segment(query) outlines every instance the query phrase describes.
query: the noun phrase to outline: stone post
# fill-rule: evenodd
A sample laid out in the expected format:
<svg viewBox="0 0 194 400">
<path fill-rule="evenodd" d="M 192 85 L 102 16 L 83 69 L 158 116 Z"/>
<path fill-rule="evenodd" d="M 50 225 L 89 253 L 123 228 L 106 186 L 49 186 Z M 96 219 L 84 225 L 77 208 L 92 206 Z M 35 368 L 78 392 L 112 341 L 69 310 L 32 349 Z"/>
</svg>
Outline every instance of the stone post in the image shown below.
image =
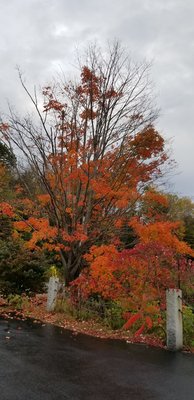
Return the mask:
<svg viewBox="0 0 194 400">
<path fill-rule="evenodd" d="M 166 326 L 167 332 L 167 349 L 172 351 L 176 351 L 181 349 L 183 345 L 183 334 L 182 311 L 182 291 L 179 289 L 169 289 L 166 292 L 167 317 L 166 315 L 167 324 Z"/>
<path fill-rule="evenodd" d="M 49 312 L 54 310 L 56 303 L 58 290 L 59 284 L 59 278 L 55 277 L 50 277 L 48 287 L 47 304 L 47 311 L 49 311 Z"/>
</svg>

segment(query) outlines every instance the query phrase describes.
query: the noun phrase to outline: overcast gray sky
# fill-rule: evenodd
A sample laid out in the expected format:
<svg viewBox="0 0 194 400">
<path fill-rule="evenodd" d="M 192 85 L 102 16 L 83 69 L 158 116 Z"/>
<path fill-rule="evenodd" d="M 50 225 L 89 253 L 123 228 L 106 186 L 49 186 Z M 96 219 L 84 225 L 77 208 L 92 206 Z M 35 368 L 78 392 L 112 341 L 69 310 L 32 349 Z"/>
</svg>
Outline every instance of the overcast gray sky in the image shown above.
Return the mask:
<svg viewBox="0 0 194 400">
<path fill-rule="evenodd" d="M 161 115 L 156 126 L 166 138 L 173 138 L 173 157 L 177 160 L 179 174 L 172 177 L 172 185 L 171 190 L 180 194 L 194 197 L 194 126 L 193 122 L 194 114 L 193 110 L 194 106 L 194 0 L 70 0 L 0 0 L 0 13 L 1 17 L 0 32 L 0 47 L 1 65 L 0 84 L 1 92 L 0 110 L 5 112 L 7 99 L 19 109 L 24 109 L 24 97 L 17 76 L 16 65 L 20 66 L 30 85 L 37 84 L 44 84 L 50 80 L 60 68 L 71 70 L 76 49 L 85 46 L 90 42 L 96 40 L 102 45 L 108 40 L 119 39 L 135 60 L 147 59 L 153 61 L 152 75 L 155 85 L 158 106 L 161 110 Z"/>
</svg>

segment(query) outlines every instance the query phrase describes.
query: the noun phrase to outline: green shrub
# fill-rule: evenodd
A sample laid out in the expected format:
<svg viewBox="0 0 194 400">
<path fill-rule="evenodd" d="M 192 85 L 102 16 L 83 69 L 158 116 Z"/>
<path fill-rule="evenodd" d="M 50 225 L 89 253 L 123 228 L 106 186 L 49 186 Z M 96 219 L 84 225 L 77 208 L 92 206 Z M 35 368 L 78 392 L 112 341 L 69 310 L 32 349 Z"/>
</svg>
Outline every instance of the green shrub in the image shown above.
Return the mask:
<svg viewBox="0 0 194 400">
<path fill-rule="evenodd" d="M 11 240 L 6 242 L 0 240 L 0 293 L 5 296 L 7 296 L 10 294 L 16 294 L 20 295 L 25 292 L 25 293 L 30 294 L 43 291 L 45 283 L 45 272 L 48 268 L 48 262 L 44 256 L 41 252 L 33 251 L 33 252 L 24 248 L 24 246 L 19 242 Z"/>
<path fill-rule="evenodd" d="M 71 302 L 70 302 L 68 298 L 63 298 L 61 299 L 57 299 L 56 305 L 55 308 L 55 312 L 63 313 L 69 316 L 76 317 L 76 313 L 75 308 Z"/>
<path fill-rule="evenodd" d="M 123 309 L 119 303 L 112 301 L 103 299 L 101 296 L 95 295 L 90 297 L 87 301 L 78 303 L 75 308 L 76 312 L 77 319 L 81 320 L 85 320 L 94 319 L 101 322 L 106 326 L 112 329 L 119 329 L 123 326 L 124 322 L 123 313 Z"/>
<path fill-rule="evenodd" d="M 7 300 L 8 298 L 8 303 L 12 306 L 17 310 L 21 310 L 23 306 L 28 304 L 28 300 L 27 296 L 23 295 L 14 294 L 16 295 L 9 294 Z"/>
<path fill-rule="evenodd" d="M 125 321 L 123 317 L 123 309 L 120 305 L 119 303 L 111 301 L 111 302 L 106 303 L 105 309 L 104 312 L 104 323 L 113 330 L 122 328 L 123 324 L 124 326 Z"/>
<path fill-rule="evenodd" d="M 56 312 L 60 312 L 72 317 L 80 321 L 86 321 L 90 319 L 94 319 L 98 318 L 98 316 L 95 310 L 91 308 L 91 304 L 87 302 L 78 305 L 73 304 L 69 298 L 67 297 L 68 298 L 58 299 L 57 302 L 55 309 Z"/>
<path fill-rule="evenodd" d="M 185 346 L 194 347 L 194 314 L 192 308 L 188 306 L 184 306 L 183 309 L 183 338 Z"/>
<path fill-rule="evenodd" d="M 69 298 L 67 294 L 66 298 L 58 299 L 55 309 L 55 311 L 64 313 L 78 320 L 82 321 L 86 321 L 92 319 L 102 323 L 112 329 L 120 329 L 123 325 L 125 321 L 123 317 L 123 309 L 119 303 L 111 301 L 107 301 L 103 299 L 97 295 L 91 296 L 88 300 L 84 301 L 80 301 L 75 303 L 72 302 L 70 296 Z"/>
</svg>

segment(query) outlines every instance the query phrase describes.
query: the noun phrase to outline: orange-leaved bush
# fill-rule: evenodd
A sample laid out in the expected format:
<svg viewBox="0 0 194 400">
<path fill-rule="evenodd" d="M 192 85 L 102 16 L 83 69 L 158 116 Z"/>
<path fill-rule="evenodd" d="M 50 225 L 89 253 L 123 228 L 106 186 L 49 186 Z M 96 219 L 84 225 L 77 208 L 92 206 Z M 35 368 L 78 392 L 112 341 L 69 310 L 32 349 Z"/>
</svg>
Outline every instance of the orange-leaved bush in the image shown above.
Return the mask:
<svg viewBox="0 0 194 400">
<path fill-rule="evenodd" d="M 143 223 L 134 218 L 131 222 L 139 238 L 139 242 L 133 249 L 120 251 L 112 245 L 99 247 L 93 246 L 85 257 L 89 265 L 71 285 L 71 290 L 74 300 L 81 298 L 83 300 L 95 295 L 101 296 L 103 299 L 117 301 L 122 305 L 124 310 L 127 310 L 128 320 L 124 326 L 125 329 L 129 329 L 137 321 L 143 321 L 136 333 L 138 335 L 146 329 L 151 329 L 154 323 L 157 325 L 160 313 L 165 307 L 165 290 L 170 287 L 177 287 L 184 284 L 193 289 L 194 287 L 194 263 L 186 258 L 194 256 L 193 250 L 187 245 L 176 237 L 176 233 L 177 223 L 158 222 L 147 224 Z"/>
</svg>

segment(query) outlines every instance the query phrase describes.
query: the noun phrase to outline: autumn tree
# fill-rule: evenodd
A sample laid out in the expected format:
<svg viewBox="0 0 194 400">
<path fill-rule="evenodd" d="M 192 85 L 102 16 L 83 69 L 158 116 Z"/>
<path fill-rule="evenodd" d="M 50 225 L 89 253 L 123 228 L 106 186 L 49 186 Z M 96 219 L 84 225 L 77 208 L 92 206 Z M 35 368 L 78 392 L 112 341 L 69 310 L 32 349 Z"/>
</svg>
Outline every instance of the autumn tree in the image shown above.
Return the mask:
<svg viewBox="0 0 194 400">
<path fill-rule="evenodd" d="M 21 83 L 35 109 L 36 117 L 18 117 L 12 109 L 8 120 L 1 125 L 2 138 L 12 147 L 16 145 L 39 184 L 39 192 L 32 196 L 36 213 L 24 221 L 15 222 L 15 227 L 19 232 L 26 229 L 31 235 L 28 245 L 32 248 L 41 247 L 57 251 L 60 255 L 64 269 L 65 279 L 67 283 L 77 276 L 85 263 L 83 256 L 93 244 L 114 243 L 119 241 L 118 234 L 126 220 L 130 219 L 146 186 L 162 175 L 162 169 L 168 158 L 165 149 L 165 141 L 153 126 L 158 113 L 152 107 L 149 79 L 149 65 L 143 63 L 138 65 L 132 62 L 116 42 L 105 54 L 94 46 L 90 47 L 80 69 L 80 78 L 74 82 L 69 80 L 44 87 L 42 106 L 36 92 L 32 95 L 26 86 L 20 73 Z M 36 210 L 39 206 L 39 216 Z"/>
</svg>

